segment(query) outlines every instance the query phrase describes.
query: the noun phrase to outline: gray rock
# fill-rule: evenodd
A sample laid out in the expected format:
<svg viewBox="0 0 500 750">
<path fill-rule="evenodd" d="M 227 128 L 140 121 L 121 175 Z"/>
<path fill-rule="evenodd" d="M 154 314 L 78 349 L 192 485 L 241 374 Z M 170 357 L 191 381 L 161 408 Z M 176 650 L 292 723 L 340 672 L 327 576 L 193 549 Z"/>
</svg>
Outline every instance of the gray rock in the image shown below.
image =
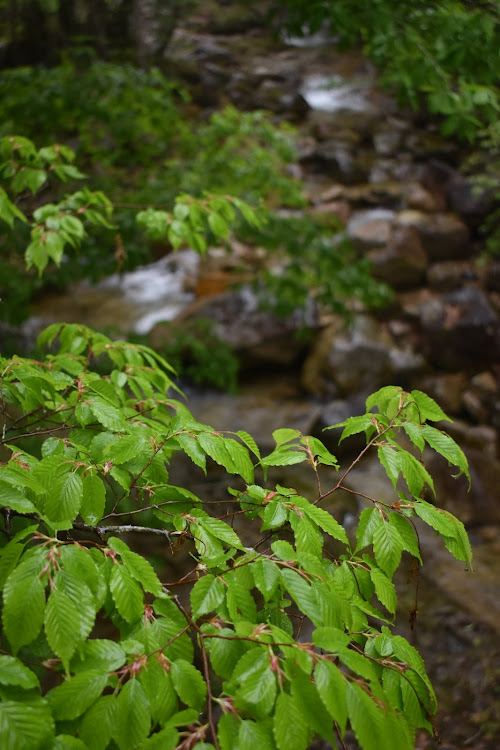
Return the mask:
<svg viewBox="0 0 500 750">
<path fill-rule="evenodd" d="M 473 252 L 468 227 L 456 215 L 448 213 L 442 213 L 426 214 L 420 211 L 404 210 L 398 216 L 398 221 L 401 225 L 414 227 L 419 233 L 424 249 L 432 261 L 452 260 L 467 257 Z"/>
<path fill-rule="evenodd" d="M 369 255 L 374 275 L 379 279 L 387 283 L 396 289 L 402 289 L 420 286 L 424 282 L 428 263 L 427 255 L 422 246 L 418 232 L 412 227 L 396 226 L 392 232 L 386 247 L 371 251 Z"/>
</svg>

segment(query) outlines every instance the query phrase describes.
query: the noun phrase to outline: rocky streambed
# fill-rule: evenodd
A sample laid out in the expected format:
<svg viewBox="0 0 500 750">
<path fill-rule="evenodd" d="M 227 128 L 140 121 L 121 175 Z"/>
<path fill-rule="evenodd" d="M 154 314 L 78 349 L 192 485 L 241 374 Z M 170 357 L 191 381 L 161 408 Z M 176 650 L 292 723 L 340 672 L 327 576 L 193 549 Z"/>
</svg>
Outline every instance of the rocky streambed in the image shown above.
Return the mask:
<svg viewBox="0 0 500 750">
<path fill-rule="evenodd" d="M 309 212 L 329 220 L 340 219 L 359 254 L 370 258 L 375 276 L 395 288 L 394 302 L 376 314 L 358 309 L 349 326 L 338 316 L 307 313 L 312 336 L 306 341 L 295 337 L 304 317 L 281 318 L 260 309 L 250 288 L 228 289 L 232 277 L 226 254 L 215 249 L 202 262 L 190 251 L 183 251 L 152 266 L 95 286 L 81 285 L 64 298 L 41 301 L 28 325 L 34 327 L 60 319 L 148 335 L 153 346 L 161 347 L 169 334 L 159 320 L 171 320 L 179 329 L 199 317 L 214 321 L 217 333 L 239 357 L 244 367 L 239 395 L 189 389 L 190 405 L 197 418 L 217 429 L 248 430 L 266 451 L 276 426 L 295 427 L 326 440 L 332 452 L 337 452 L 336 436 L 322 428 L 362 411 L 366 394 L 389 382 L 432 394 L 454 421 L 446 427 L 468 455 L 473 482 L 470 493 L 462 479 L 449 478 L 449 467 L 431 457 L 425 457 L 436 480 L 438 503 L 460 517 L 469 528 L 476 561 L 474 575 L 453 561 L 432 535 L 421 532 L 425 563 L 419 588 L 419 616 L 413 634 L 405 624 L 414 605 L 414 587 L 401 576 L 401 629 L 423 653 L 441 705 L 437 724 L 443 748 L 492 750 L 500 744 L 500 542 L 500 468 L 498 440 L 500 427 L 500 262 L 481 260 L 479 227 L 490 206 L 458 171 L 464 156 L 456 144 L 439 137 L 436 124 L 399 109 L 393 99 L 377 88 L 375 71 L 359 52 L 339 53 L 331 40 L 273 40 L 259 25 L 258 7 L 238 15 L 231 9 L 211 16 L 208 5 L 177 31 L 169 51 L 168 66 L 190 84 L 196 104 L 207 109 L 231 102 L 245 109 L 266 108 L 277 118 L 293 120 L 298 130 L 299 159 L 292 169 L 305 181 Z M 371 460 L 350 476 L 351 488 L 361 493 L 390 497 L 392 489 Z M 363 505 L 342 498 L 334 510 L 348 524 Z M 221 478 L 214 469 L 199 494 L 222 492 Z M 278 480 L 293 486 L 309 481 L 297 474 Z M 438 748 L 438 740 L 420 737 L 417 748 Z M 249 250 L 235 245 L 239 270 Z M 344 463 L 353 455 L 346 451 L 339 456 Z M 190 468 L 185 480 L 194 482 Z"/>
</svg>

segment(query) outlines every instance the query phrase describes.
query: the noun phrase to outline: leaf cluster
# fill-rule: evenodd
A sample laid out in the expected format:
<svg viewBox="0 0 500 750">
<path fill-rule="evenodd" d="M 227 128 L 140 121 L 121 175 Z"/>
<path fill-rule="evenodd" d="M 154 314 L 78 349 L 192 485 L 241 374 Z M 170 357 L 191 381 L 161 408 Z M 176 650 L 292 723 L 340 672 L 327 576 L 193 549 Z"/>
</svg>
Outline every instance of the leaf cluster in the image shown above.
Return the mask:
<svg viewBox="0 0 500 750">
<path fill-rule="evenodd" d="M 396 435 L 404 431 L 419 452 L 426 443 L 467 474 L 464 455 L 448 435 L 428 423 L 447 418 L 434 401 L 419 391 L 408 393 L 390 385 L 368 398 L 365 415 L 345 420 L 342 438 L 365 431 L 368 446 L 332 485 L 332 472 L 339 471 L 336 459 L 319 439 L 286 427 L 273 432 L 276 448 L 264 456 L 247 431 L 220 432 L 195 420 L 176 389 L 169 364 L 147 346 L 111 340 L 80 325 L 52 325 L 41 335 L 40 343 L 53 351 L 42 361 L 16 358 L 0 360 L 0 383 L 3 461 L 0 465 L 0 588 L 2 592 L 0 676 L 0 745 L 10 749 L 87 748 L 91 750 L 149 748 L 245 748 L 254 745 L 272 750 L 305 750 L 316 735 L 333 744 L 351 727 L 364 750 L 413 747 L 416 728 L 430 729 L 437 702 L 419 653 L 392 630 L 397 604 L 393 577 L 404 551 L 421 563 L 417 523 L 424 522 L 437 531 L 454 557 L 470 564 L 470 549 L 464 528 L 457 519 L 419 497 L 424 483 L 432 487 L 432 480 L 416 456 L 401 447 Z M 401 474 L 407 485 L 396 503 L 371 497 L 352 540 L 322 503 L 344 485 L 347 476 L 368 450 L 376 450 L 394 485 Z M 201 473 L 215 463 L 233 480 L 218 515 L 209 499 L 170 483 L 169 470 L 184 453 Z M 317 497 L 304 498 L 293 488 L 274 485 L 265 477 L 274 467 L 302 463 L 317 477 Z M 137 535 L 161 541 L 163 559 L 189 554 L 191 572 L 172 582 L 170 566 L 155 567 L 133 547 Z M 111 641 L 101 624 L 112 624 L 116 637 Z"/>
</svg>

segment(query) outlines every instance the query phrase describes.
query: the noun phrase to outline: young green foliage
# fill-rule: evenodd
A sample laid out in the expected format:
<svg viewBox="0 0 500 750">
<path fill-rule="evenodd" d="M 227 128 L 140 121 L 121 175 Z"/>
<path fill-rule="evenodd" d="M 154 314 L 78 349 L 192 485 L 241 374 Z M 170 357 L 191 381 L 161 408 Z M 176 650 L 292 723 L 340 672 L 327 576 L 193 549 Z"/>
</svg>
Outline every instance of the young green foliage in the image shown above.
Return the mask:
<svg viewBox="0 0 500 750">
<path fill-rule="evenodd" d="M 341 488 L 354 463 L 327 489 L 319 479 L 322 469 L 338 471 L 337 460 L 318 439 L 288 428 L 274 431 L 276 448 L 264 457 L 247 431 L 219 432 L 193 418 L 176 389 L 168 363 L 148 347 L 110 339 L 83 326 L 52 325 L 41 335 L 39 344 L 51 346 L 45 360 L 0 359 L 3 462 L 0 466 L 2 633 L 4 651 L 0 658 L 0 745 L 6 748 L 80 747 L 91 750 L 193 747 L 305 750 L 316 736 L 333 744 L 350 726 L 363 750 L 378 750 L 393 744 L 411 750 L 416 729 L 430 729 L 437 702 L 419 653 L 401 637 L 392 634 L 397 597 L 392 579 L 404 551 L 422 562 L 415 524 L 420 520 L 434 528 L 455 558 L 470 564 L 470 547 L 462 523 L 418 496 L 425 484 L 433 486 L 418 457 L 425 443 L 468 475 L 464 454 L 448 436 L 427 422 L 447 418 L 434 401 L 419 391 L 407 393 L 391 385 L 368 398 L 366 415 L 346 420 L 342 437 L 362 431 L 395 485 L 402 476 L 407 486 L 397 503 L 374 498 L 361 514 L 354 541 L 321 503 Z M 209 499 L 169 483 L 169 469 L 184 452 L 200 473 L 215 463 L 235 482 L 230 505 L 218 515 Z M 304 498 L 294 488 L 255 483 L 255 470 L 302 462 L 319 480 L 316 497 Z M 180 557 L 179 581 L 172 580 L 172 566 L 150 562 L 137 545 L 139 538 L 159 541 L 162 557 Z M 412 440 L 417 453 L 410 453 L 397 442 L 401 430 Z M 176 596 L 180 585 L 188 586 L 189 596 Z M 49 691 L 43 674 L 51 674 Z"/>
</svg>

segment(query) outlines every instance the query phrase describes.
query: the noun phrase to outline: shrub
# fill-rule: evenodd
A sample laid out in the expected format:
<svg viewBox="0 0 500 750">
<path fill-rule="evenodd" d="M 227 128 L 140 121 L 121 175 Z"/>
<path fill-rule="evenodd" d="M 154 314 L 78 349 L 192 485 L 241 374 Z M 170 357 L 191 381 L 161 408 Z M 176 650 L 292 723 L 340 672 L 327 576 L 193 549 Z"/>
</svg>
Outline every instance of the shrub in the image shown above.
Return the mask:
<svg viewBox="0 0 500 750">
<path fill-rule="evenodd" d="M 419 653 L 402 637 L 392 633 L 398 597 L 392 580 L 404 552 L 421 562 L 416 522 L 418 518 L 436 530 L 453 556 L 470 566 L 471 554 L 465 528 L 455 517 L 420 498 L 425 487 L 433 491 L 433 481 L 417 456 L 427 444 L 468 475 L 464 453 L 447 434 L 429 423 L 447 418 L 434 401 L 421 392 L 386 386 L 367 399 L 366 414 L 345 420 L 341 439 L 364 432 L 368 445 L 351 465 L 332 480 L 338 462 L 320 440 L 286 427 L 273 432 L 276 448 L 264 457 L 247 431 L 220 432 L 195 420 L 174 385 L 170 365 L 149 347 L 110 339 L 81 325 L 52 325 L 41 335 L 39 345 L 51 347 L 44 361 L 19 358 L 1 359 L 0 557 L 2 612 L 0 667 L 0 745 L 7 750 L 55 748 L 197 750 L 247 748 L 304 750 L 315 735 L 334 743 L 350 726 L 364 750 L 413 748 L 416 728 L 430 729 L 437 702 Z M 349 473 L 369 450 L 376 452 L 394 486 L 401 489 L 397 502 L 368 498 L 353 539 L 321 504 L 343 487 Z M 169 480 L 169 471 L 183 453 L 190 457 L 194 471 L 204 472 L 215 462 L 230 476 L 232 485 L 216 504 Z M 306 463 L 317 480 L 316 496 L 307 498 L 270 480 L 273 467 Z M 138 538 L 160 541 L 161 556 L 155 567 L 133 547 Z M 397 435 L 404 434 L 414 444 L 412 453 L 402 448 Z M 184 560 L 177 577 L 171 578 L 177 558 Z"/>
</svg>

